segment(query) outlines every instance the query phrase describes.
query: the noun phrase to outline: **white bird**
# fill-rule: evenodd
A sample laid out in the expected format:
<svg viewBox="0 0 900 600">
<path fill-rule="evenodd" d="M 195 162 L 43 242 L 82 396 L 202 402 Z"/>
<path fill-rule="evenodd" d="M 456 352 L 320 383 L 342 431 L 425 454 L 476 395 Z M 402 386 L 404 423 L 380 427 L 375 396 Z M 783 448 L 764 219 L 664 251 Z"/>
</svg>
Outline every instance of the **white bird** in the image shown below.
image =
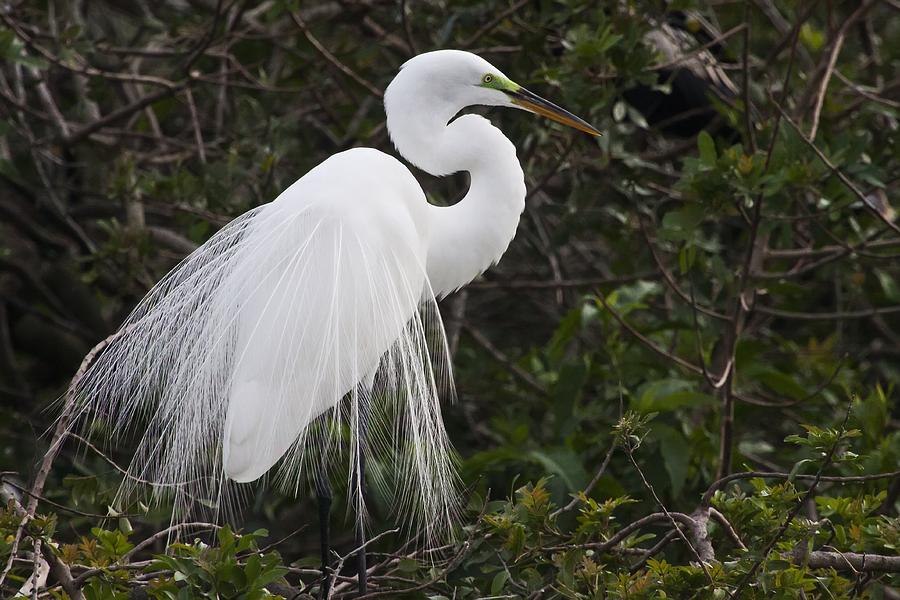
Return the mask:
<svg viewBox="0 0 900 600">
<path fill-rule="evenodd" d="M 444 50 L 418 55 L 406 63 L 384 93 L 388 132 L 399 153 L 416 167 L 438 176 L 467 170 L 471 183 L 466 197 L 452 207 L 431 206 L 410 170 L 395 158 L 376 149 L 358 148 L 335 154 L 303 176 L 271 202 L 239 216 L 188 257 L 154 287 L 128 317 L 116 337 L 76 385 L 78 408 L 86 427 L 102 425 L 121 436 L 145 428 L 122 492 L 128 495 L 137 482 L 153 482 L 155 492 L 174 491 L 176 509 L 183 515 L 198 498 L 224 506 L 229 481 L 250 482 L 277 468 L 283 485 L 296 493 L 301 472 L 334 466 L 340 461 L 342 431 L 349 428 L 348 479 L 360 530 L 364 513 L 362 473 L 366 456 L 392 456 L 393 466 L 369 475 L 394 495 L 398 512 L 415 516 L 412 526 L 434 540 L 450 531 L 456 506 L 454 462 L 440 413 L 440 390 L 452 390 L 448 356 L 436 300 L 468 283 L 500 259 L 515 234 L 527 192 L 514 145 L 485 118 L 471 113 L 453 119 L 465 106 L 480 105 L 524 108 L 596 136 L 600 133 L 584 121 L 524 89 L 482 58 L 467 52 Z M 360 588 L 364 590 L 365 552 L 360 552 Z M 330 499 L 319 475 L 320 502 Z M 327 532 L 323 534 L 323 562 L 327 562 Z"/>
</svg>

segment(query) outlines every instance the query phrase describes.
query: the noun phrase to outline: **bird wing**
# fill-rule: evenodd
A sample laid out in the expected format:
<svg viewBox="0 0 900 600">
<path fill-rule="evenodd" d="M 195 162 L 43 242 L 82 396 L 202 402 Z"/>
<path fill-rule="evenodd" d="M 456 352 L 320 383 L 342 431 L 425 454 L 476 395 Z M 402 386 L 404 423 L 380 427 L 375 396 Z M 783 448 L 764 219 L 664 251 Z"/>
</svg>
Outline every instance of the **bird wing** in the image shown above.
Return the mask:
<svg viewBox="0 0 900 600">
<path fill-rule="evenodd" d="M 376 370 L 381 359 L 416 312 L 425 285 L 420 241 L 411 218 L 401 210 L 384 219 L 381 203 L 356 196 L 357 181 L 350 186 L 343 185 L 338 199 L 332 186 L 320 192 L 315 185 L 305 185 L 276 201 L 249 237 L 256 242 L 231 277 L 221 313 L 238 312 L 235 360 L 224 429 L 223 462 L 226 476 L 238 482 L 254 481 L 270 469 L 314 419 L 329 409 Z M 312 192 L 313 202 L 304 201 L 303 192 Z M 358 201 L 354 208 L 344 199 L 350 197 Z"/>
<path fill-rule="evenodd" d="M 222 500 L 225 479 L 246 482 L 259 478 L 283 457 L 280 480 L 296 491 L 299 472 L 313 460 L 333 462 L 341 433 L 349 428 L 351 469 L 358 453 L 391 449 L 402 503 L 430 523 L 447 523 L 455 478 L 449 445 L 440 416 L 439 393 L 450 381 L 442 328 L 425 273 L 425 238 L 420 211 L 426 208 L 424 196 L 407 169 L 385 154 L 362 149 L 335 155 L 295 183 L 277 199 L 236 219 L 193 253 L 151 290 L 77 387 L 81 410 L 122 433 L 142 424 L 147 427 L 130 469 L 133 479 L 154 482 L 158 488 L 176 487 L 185 501 L 196 497 Z M 363 426 L 370 430 L 371 445 L 364 447 L 358 443 Z"/>
</svg>

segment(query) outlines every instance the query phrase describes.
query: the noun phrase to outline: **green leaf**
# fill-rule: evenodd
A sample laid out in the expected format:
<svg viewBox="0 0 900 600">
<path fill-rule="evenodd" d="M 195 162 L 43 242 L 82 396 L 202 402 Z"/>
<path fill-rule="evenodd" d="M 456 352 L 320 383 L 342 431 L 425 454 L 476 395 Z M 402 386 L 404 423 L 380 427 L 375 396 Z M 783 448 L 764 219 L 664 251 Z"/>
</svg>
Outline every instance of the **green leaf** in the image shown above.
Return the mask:
<svg viewBox="0 0 900 600">
<path fill-rule="evenodd" d="M 491 591 L 491 595 L 498 595 L 504 588 L 509 578 L 509 574 L 507 570 L 503 569 L 496 574 L 492 580 L 490 589 Z"/>
<path fill-rule="evenodd" d="M 677 497 L 683 489 L 687 476 L 691 452 L 691 448 L 683 434 L 671 427 L 665 425 L 657 424 L 652 427 L 651 436 L 660 443 L 660 451 L 665 469 L 669 476 L 672 487 L 672 495 Z"/>
<path fill-rule="evenodd" d="M 552 396 L 554 400 L 553 412 L 560 434 L 564 436 L 571 432 L 571 428 L 577 423 L 578 406 L 582 396 L 582 391 L 588 380 L 589 372 L 589 367 L 586 356 L 582 356 L 575 362 L 564 364 L 559 372 L 559 376 L 552 389 Z"/>
<path fill-rule="evenodd" d="M 679 252 L 679 269 L 681 274 L 684 275 L 688 273 L 696 260 L 697 252 L 696 246 L 689 244 L 683 247 Z"/>
<path fill-rule="evenodd" d="M 643 414 L 654 412 L 661 412 L 672 411 L 683 407 L 709 405 L 715 404 L 716 399 L 710 395 L 693 390 L 694 384 L 687 381 L 675 379 L 665 379 L 653 382 L 644 387 L 640 395 L 632 399 L 631 405 L 632 409 Z"/>
<path fill-rule="evenodd" d="M 893 276 L 881 269 L 874 269 L 874 272 L 878 280 L 887 299 L 893 302 L 900 302 L 900 286 L 898 286 L 897 281 Z"/>
<path fill-rule="evenodd" d="M 634 310 L 646 307 L 645 299 L 657 295 L 663 290 L 658 282 L 640 280 L 630 285 L 622 286 L 607 296 L 607 303 L 619 311 L 623 315 L 627 314 Z"/>
<path fill-rule="evenodd" d="M 889 420 L 890 412 L 888 398 L 879 384 L 869 396 L 854 403 L 853 410 L 853 416 L 859 423 L 866 438 L 875 443 L 880 441 Z"/>
<path fill-rule="evenodd" d="M 659 232 L 662 238 L 673 241 L 690 241 L 695 239 L 697 235 L 699 226 L 707 216 L 707 211 L 701 204 L 687 204 L 666 213 L 663 217 L 662 222 L 662 226 Z"/>
<path fill-rule="evenodd" d="M 711 168 L 715 166 L 717 160 L 717 156 L 715 143 L 711 136 L 705 130 L 700 132 L 697 138 L 697 142 L 700 158 L 700 162 L 702 166 Z"/>
<path fill-rule="evenodd" d="M 406 573 L 413 573 L 417 571 L 419 567 L 418 563 L 415 559 L 409 558 L 402 558 L 399 562 L 397 567 L 399 571 Z"/>
<path fill-rule="evenodd" d="M 532 450 L 528 452 L 528 456 L 543 466 L 547 472 L 560 477 L 570 491 L 581 489 L 587 482 L 589 477 L 578 455 L 568 448 L 561 447 L 544 450 Z"/>
<path fill-rule="evenodd" d="M 806 389 L 786 374 L 771 368 L 759 368 L 753 370 L 751 378 L 755 377 L 759 381 L 772 390 L 791 399 L 797 400 L 806 397 L 807 393 Z"/>
<path fill-rule="evenodd" d="M 284 577 L 290 572 L 288 568 L 281 566 L 275 566 L 260 574 L 254 581 L 254 585 L 259 588 L 263 588 L 269 584 L 274 582 Z"/>
<path fill-rule="evenodd" d="M 30 56 L 22 54 L 14 58 L 14 62 L 24 65 L 24 66 L 38 70 L 45 70 L 49 67 L 49 63 L 44 58 Z"/>
<path fill-rule="evenodd" d="M 582 310 L 579 306 L 574 309 L 570 310 L 560 322 L 547 347 L 547 353 L 548 357 L 552 363 L 559 364 L 565 355 L 566 347 L 580 329 L 582 321 Z"/>
<path fill-rule="evenodd" d="M 519 523 L 515 523 L 510 529 L 504 546 L 515 556 L 519 555 L 524 547 L 526 539 L 526 531 L 524 526 Z"/>
<path fill-rule="evenodd" d="M 825 42 L 825 34 L 820 30 L 816 28 L 810 23 L 804 23 L 801 28 L 799 37 L 804 45 L 811 50 L 816 51 L 821 49 Z"/>
</svg>

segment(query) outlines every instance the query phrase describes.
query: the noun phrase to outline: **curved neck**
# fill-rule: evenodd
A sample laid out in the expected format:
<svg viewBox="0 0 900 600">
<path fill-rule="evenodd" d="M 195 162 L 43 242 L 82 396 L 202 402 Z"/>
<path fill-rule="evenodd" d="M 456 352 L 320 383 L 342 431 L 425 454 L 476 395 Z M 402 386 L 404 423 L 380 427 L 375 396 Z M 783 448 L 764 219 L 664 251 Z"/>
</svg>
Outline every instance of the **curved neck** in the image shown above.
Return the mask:
<svg viewBox="0 0 900 600">
<path fill-rule="evenodd" d="M 463 115 L 448 125 L 447 121 L 458 111 L 451 112 L 449 108 L 428 113 L 403 111 L 392 105 L 388 111 L 388 129 L 397 150 L 412 163 L 437 177 L 464 170 L 470 174 L 470 187 L 464 198 L 454 205 L 446 207 L 428 206 L 429 227 L 427 257 L 427 274 L 435 296 L 442 297 L 466 284 L 499 260 L 514 236 L 524 205 L 526 192 L 523 172 L 517 158 L 514 145 L 485 118 L 475 115 Z"/>
</svg>

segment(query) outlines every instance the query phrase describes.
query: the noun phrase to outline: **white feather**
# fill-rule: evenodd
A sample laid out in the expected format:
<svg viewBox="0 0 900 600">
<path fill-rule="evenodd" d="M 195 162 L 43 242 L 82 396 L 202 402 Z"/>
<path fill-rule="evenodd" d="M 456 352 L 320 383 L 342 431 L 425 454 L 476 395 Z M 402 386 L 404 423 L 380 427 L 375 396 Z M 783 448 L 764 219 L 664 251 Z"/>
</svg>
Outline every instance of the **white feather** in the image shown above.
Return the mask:
<svg viewBox="0 0 900 600">
<path fill-rule="evenodd" d="M 349 427 L 351 440 L 360 439 L 361 415 L 368 415 L 368 433 L 372 440 L 364 450 L 351 444 L 348 478 L 352 480 L 356 452 L 395 459 L 398 507 L 402 505 L 437 537 L 448 533 L 456 503 L 454 466 L 440 411 L 440 392 L 453 396 L 443 331 L 425 273 L 426 201 L 410 172 L 393 158 L 371 149 L 356 149 L 333 156 L 291 186 L 273 202 L 245 214 L 221 230 L 155 286 L 124 323 L 121 334 L 92 365 L 77 389 L 82 408 L 121 434 L 140 423 L 147 427 L 129 470 L 134 479 L 154 481 L 160 491 L 177 488 L 182 513 L 195 498 L 221 498 L 224 479 L 250 483 L 269 471 L 283 457 L 279 480 L 295 491 L 305 465 L 334 464 L 341 425 Z M 317 432 L 309 425 L 326 412 L 331 421 Z M 353 503 L 362 508 L 360 488 Z M 334 411 L 345 396 L 348 406 Z"/>
<path fill-rule="evenodd" d="M 470 192 L 452 208 L 431 206 L 409 170 L 392 157 L 371 149 L 355 149 L 335 155 L 305 175 L 271 203 L 248 212 L 221 230 L 158 283 L 134 310 L 111 343 L 76 384 L 74 396 L 85 427 L 100 423 L 121 437 L 143 430 L 122 494 L 129 494 L 141 480 L 153 482 L 156 494 L 174 491 L 177 515 L 185 516 L 198 501 L 211 500 L 220 508 L 228 501 L 226 481 L 250 482 L 276 469 L 283 488 L 296 492 L 302 475 L 347 463 L 347 478 L 360 526 L 365 511 L 358 471 L 361 457 L 393 460 L 391 467 L 370 472 L 385 492 L 394 494 L 394 506 L 429 543 L 447 536 L 457 511 L 457 485 L 452 451 L 441 419 L 440 398 L 453 396 L 447 348 L 436 300 L 472 280 L 500 258 L 515 233 L 525 198 L 524 177 L 513 145 L 485 119 L 471 114 L 449 122 L 462 108 L 474 104 L 514 106 L 504 92 L 480 86 L 485 73 L 501 73 L 480 57 L 459 51 L 438 51 L 411 58 L 385 92 L 387 127 L 400 153 L 436 176 L 462 170 L 471 174 Z M 343 430 L 350 430 L 346 457 L 341 443 Z"/>
</svg>

